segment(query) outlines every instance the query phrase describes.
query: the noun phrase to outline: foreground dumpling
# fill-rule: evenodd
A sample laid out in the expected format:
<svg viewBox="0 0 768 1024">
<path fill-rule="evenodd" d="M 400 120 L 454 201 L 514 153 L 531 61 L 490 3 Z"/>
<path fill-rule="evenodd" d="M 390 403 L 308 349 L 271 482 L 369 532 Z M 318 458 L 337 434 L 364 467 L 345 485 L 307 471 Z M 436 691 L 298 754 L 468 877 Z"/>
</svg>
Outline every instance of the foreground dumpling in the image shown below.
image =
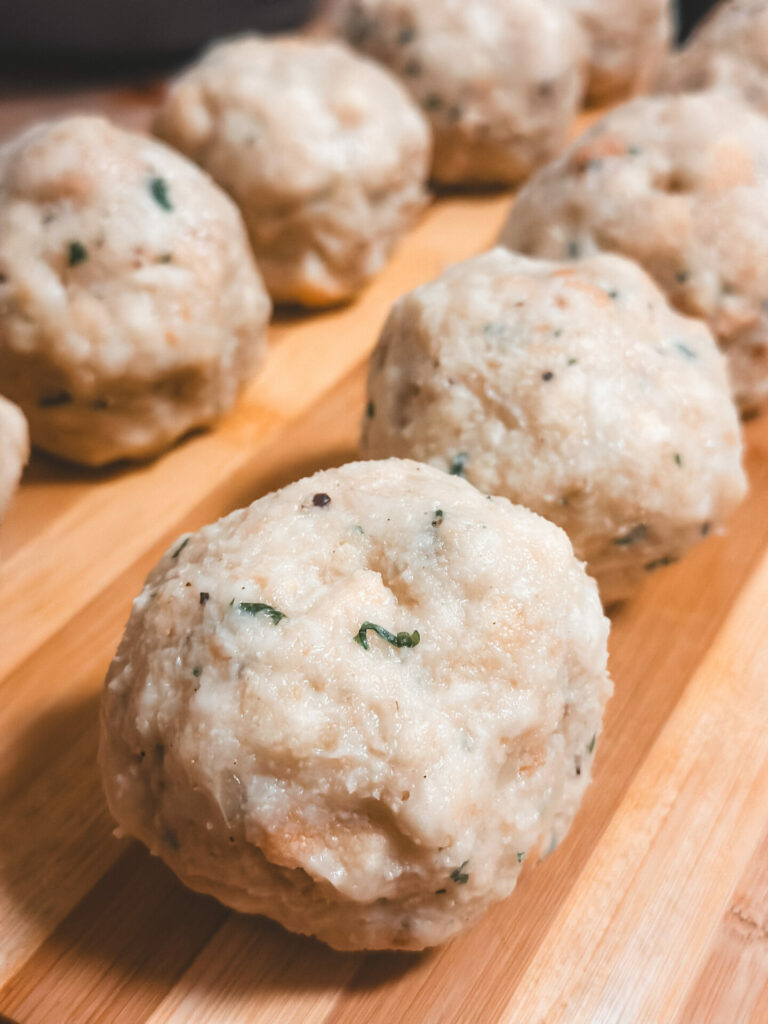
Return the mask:
<svg viewBox="0 0 768 1024">
<path fill-rule="evenodd" d="M 643 97 L 618 108 L 601 119 L 558 160 L 542 170 L 521 190 L 500 240 L 512 249 L 547 258 L 577 258 L 607 249 L 636 259 L 651 275 L 680 311 L 705 319 L 729 359 L 734 393 L 745 414 L 756 410 L 768 396 L 768 120 L 735 99 L 715 92 L 689 95 Z"/>
<path fill-rule="evenodd" d="M 199 169 L 158 142 L 122 130 L 97 117 L 75 117 L 33 128 L 0 150 L 0 386 L 27 414 L 33 444 L 70 459 L 93 465 L 155 454 L 192 429 L 208 424 L 233 403 L 239 388 L 252 374 L 265 352 L 269 301 L 252 257 L 240 216 L 228 197 Z"/>
<path fill-rule="evenodd" d="M 348 299 L 382 268 L 394 245 L 426 203 L 425 183 L 430 163 L 431 135 L 426 121 L 399 82 L 376 65 L 336 43 L 312 40 L 246 37 L 215 46 L 173 83 L 155 122 L 155 131 L 204 167 L 233 196 L 243 213 L 268 290 L 276 301 L 318 307 Z"/>
<path fill-rule="evenodd" d="M 567 141 L 569 126 L 583 96 L 585 45 L 579 26 L 566 9 L 538 0 L 374 0 L 341 0 L 337 17 L 339 29 L 351 43 L 392 68 L 430 117 L 436 143 L 432 172 L 434 180 L 447 184 L 515 183 L 560 151 Z"/>
<path fill-rule="evenodd" d="M 483 492 L 504 495 L 557 523 L 568 532 L 577 555 L 586 561 L 606 604 L 628 596 L 650 572 L 673 561 L 723 521 L 745 493 L 739 423 L 729 392 L 724 360 L 703 323 L 674 314 L 647 275 L 629 260 L 603 254 L 575 265 L 533 260 L 498 249 L 449 269 L 439 280 L 418 289 L 395 304 L 372 360 L 362 446 L 364 457 L 409 456 L 465 476 Z"/>
<path fill-rule="evenodd" d="M 764 113 L 768 113 L 768 0 L 728 0 L 717 5 L 709 16 L 695 29 L 685 47 L 680 51 L 670 56 L 661 73 L 656 87 L 661 91 L 686 91 L 716 88 L 732 91 Z"/>
<path fill-rule="evenodd" d="M 29 456 L 29 443 L 27 423 L 21 410 L 13 404 L 0 396 L 0 524 L 3 519 L 18 484 L 24 466 Z"/>
<path fill-rule="evenodd" d="M 672 36 L 673 22 L 671 0 L 555 0 L 576 14 L 587 37 L 589 52 L 588 98 L 595 103 L 602 103 L 629 94 L 648 91 L 668 51 Z"/>
<path fill-rule="evenodd" d="M 154 569 L 135 605 L 103 694 L 100 758 L 109 807 L 121 826 L 165 860 L 187 884 L 243 911 L 268 914 L 293 931 L 316 935 L 336 948 L 421 948 L 448 939 L 513 890 L 521 869 L 554 846 L 568 829 L 590 778 L 595 742 L 611 686 L 606 670 L 607 624 L 596 592 L 561 530 L 527 510 L 484 496 L 464 481 L 408 460 L 350 464 L 300 481 L 178 542 Z"/>
</svg>

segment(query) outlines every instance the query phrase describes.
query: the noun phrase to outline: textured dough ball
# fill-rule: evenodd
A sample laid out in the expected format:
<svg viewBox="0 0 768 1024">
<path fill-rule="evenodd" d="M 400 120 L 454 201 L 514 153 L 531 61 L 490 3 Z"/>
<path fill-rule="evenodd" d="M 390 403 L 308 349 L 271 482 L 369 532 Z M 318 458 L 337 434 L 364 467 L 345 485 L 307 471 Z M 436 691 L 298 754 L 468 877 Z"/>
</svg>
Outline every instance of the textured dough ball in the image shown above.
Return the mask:
<svg viewBox="0 0 768 1024">
<path fill-rule="evenodd" d="M 549 258 L 588 256 L 599 250 L 610 250 L 634 258 L 649 272 L 679 311 L 705 319 L 727 356 L 736 397 L 744 412 L 755 411 L 768 396 L 768 121 L 735 99 L 714 92 L 690 95 L 645 97 L 624 105 L 600 120 L 558 160 L 537 174 L 520 193 L 500 240 L 514 250 Z"/>
<path fill-rule="evenodd" d="M 500 248 L 452 268 L 436 281 L 418 289 L 395 304 L 372 360 L 361 452 L 367 457 L 409 456 L 464 475 L 483 492 L 503 495 L 552 520 L 568 532 L 577 556 L 586 561 L 606 605 L 629 595 L 650 571 L 672 562 L 723 520 L 745 494 L 739 423 L 729 392 L 724 360 L 703 323 L 675 314 L 648 276 L 630 261 L 605 254 L 575 265 L 527 259 Z"/>
<path fill-rule="evenodd" d="M 0 379 L 3 391 L 27 413 L 33 444 L 64 457 L 92 465 L 155 454 L 195 427 L 206 426 L 233 403 L 240 385 L 251 376 L 265 351 L 270 304 L 254 262 L 240 216 L 231 201 L 200 170 L 158 142 L 119 129 L 99 117 L 74 117 L 31 129 L 0 150 Z"/>
<path fill-rule="evenodd" d="M 661 73 L 656 87 L 661 91 L 689 91 L 716 88 L 732 91 L 764 113 L 768 113 L 768 2 L 764 0 L 731 0 L 719 4 L 694 32 L 687 44 L 682 50 L 670 56 Z"/>
<path fill-rule="evenodd" d="M 0 523 L 2 521 L 21 477 L 23 468 L 29 458 L 29 441 L 27 424 L 23 414 L 17 406 L 0 396 Z"/>
<path fill-rule="evenodd" d="M 565 147 L 571 120 L 583 97 L 585 42 L 578 25 L 568 12 L 541 0 L 445 0 L 343 0 L 338 17 L 339 29 L 351 42 L 395 71 L 430 117 L 436 142 L 432 172 L 435 181 L 449 184 L 515 183 Z"/>
<path fill-rule="evenodd" d="M 589 67 L 588 98 L 595 103 L 602 103 L 629 94 L 647 91 L 653 83 L 667 53 L 672 36 L 673 20 L 670 0 L 556 0 L 577 15 L 586 34 L 589 45 Z"/>
<path fill-rule="evenodd" d="M 377 66 L 334 42 L 246 37 L 212 47 L 202 60 L 176 79 L 155 122 L 155 131 L 207 169 L 240 205 L 269 292 L 276 301 L 316 306 L 347 300 L 382 268 L 392 249 L 426 203 L 425 182 L 429 168 L 431 140 L 427 122 L 398 81 Z"/>
<path fill-rule="evenodd" d="M 262 499 L 175 545 L 151 574 L 135 606 L 103 692 L 100 758 L 109 805 L 123 830 L 139 838 L 190 886 L 242 911 L 268 914 L 293 931 L 315 935 L 336 948 L 420 948 L 446 940 L 511 892 L 524 864 L 550 849 L 566 832 L 589 780 L 596 736 L 611 686 L 606 670 L 607 625 L 594 584 L 574 557 L 566 535 L 549 522 L 502 499 L 488 500 L 466 482 L 409 461 L 389 460 L 321 472 Z"/>
</svg>

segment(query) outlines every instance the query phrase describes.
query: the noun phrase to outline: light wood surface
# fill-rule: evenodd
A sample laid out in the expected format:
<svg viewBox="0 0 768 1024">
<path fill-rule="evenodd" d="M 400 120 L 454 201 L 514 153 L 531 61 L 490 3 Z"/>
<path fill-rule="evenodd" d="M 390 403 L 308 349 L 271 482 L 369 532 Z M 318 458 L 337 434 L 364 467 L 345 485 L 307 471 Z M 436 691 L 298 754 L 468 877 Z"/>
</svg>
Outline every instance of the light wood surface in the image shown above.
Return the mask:
<svg viewBox="0 0 768 1024">
<path fill-rule="evenodd" d="M 725 537 L 710 537 L 683 562 L 649 579 L 641 595 L 613 614 L 611 665 L 616 687 L 596 761 L 595 780 L 567 842 L 542 864 L 525 871 L 516 892 L 467 935 L 426 954 L 336 954 L 262 919 L 239 916 L 185 889 L 137 844 L 113 839 L 95 764 L 98 696 L 130 606 L 148 570 L 173 538 L 308 472 L 353 458 L 363 399 L 366 361 L 390 304 L 399 294 L 491 243 L 509 206 L 509 196 L 441 198 L 401 247 L 385 274 L 351 307 L 323 315 L 281 318 L 273 325 L 269 361 L 233 412 L 214 431 L 189 439 L 156 462 L 130 469 L 87 473 L 36 455 L 0 538 L 0 1012 L 23 1024 L 145 1024 L 355 1024 L 407 1022 L 508 1022 L 512 1024 L 766 1024 L 768 1004 L 768 416 L 746 425 L 751 492 Z M 75 102 L 141 125 L 155 93 L 147 91 L 78 95 Z M 71 107 L 72 96 L 0 102 L 0 133 L 29 118 Z"/>
</svg>

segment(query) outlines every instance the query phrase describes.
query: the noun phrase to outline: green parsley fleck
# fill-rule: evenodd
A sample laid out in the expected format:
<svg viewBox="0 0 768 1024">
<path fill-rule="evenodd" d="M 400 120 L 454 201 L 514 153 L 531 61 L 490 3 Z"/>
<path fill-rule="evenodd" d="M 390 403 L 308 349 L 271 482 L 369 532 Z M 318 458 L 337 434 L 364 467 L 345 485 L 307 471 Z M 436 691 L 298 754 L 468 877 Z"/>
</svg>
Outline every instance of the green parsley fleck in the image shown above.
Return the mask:
<svg viewBox="0 0 768 1024">
<path fill-rule="evenodd" d="M 574 357 L 569 357 L 567 361 L 567 365 L 570 366 L 576 365 L 578 363 L 578 359 Z"/>
<path fill-rule="evenodd" d="M 683 270 L 676 272 L 675 277 L 676 282 L 682 284 L 688 281 L 689 277 L 689 273 Z"/>
<path fill-rule="evenodd" d="M 372 419 L 375 415 L 375 405 L 373 401 L 368 401 L 366 408 L 366 418 Z"/>
<path fill-rule="evenodd" d="M 450 877 L 451 881 L 457 884 L 465 884 L 469 879 L 469 875 L 464 870 L 469 860 L 465 860 L 460 866 L 452 871 Z"/>
<path fill-rule="evenodd" d="M 192 673 L 195 678 L 199 678 L 201 676 L 202 672 L 202 667 L 200 666 L 195 666 L 193 669 L 193 673 Z"/>
<path fill-rule="evenodd" d="M 420 635 L 417 629 L 410 633 L 403 631 L 395 634 L 376 624 L 366 620 L 352 639 L 366 650 L 370 649 L 367 635 L 367 631 L 373 631 L 381 638 L 393 646 L 399 648 L 414 648 L 420 641 Z"/>
<path fill-rule="evenodd" d="M 79 241 L 76 240 L 69 243 L 68 252 L 68 267 L 74 267 L 88 259 L 88 252 L 85 246 Z"/>
<path fill-rule="evenodd" d="M 682 355 L 689 359 L 697 359 L 698 357 L 697 353 L 681 341 L 676 341 L 675 346 Z"/>
<path fill-rule="evenodd" d="M 520 851 L 516 853 L 518 863 L 522 863 L 525 859 L 526 853 L 525 851 Z"/>
<path fill-rule="evenodd" d="M 163 254 L 158 257 L 158 262 L 162 264 L 168 264 L 172 262 L 173 254 L 169 252 Z"/>
<path fill-rule="evenodd" d="M 425 98 L 423 102 L 424 108 L 429 111 L 435 111 L 441 108 L 443 104 L 443 100 L 438 94 L 430 93 Z"/>
<path fill-rule="evenodd" d="M 681 454 L 676 452 L 675 454 L 674 452 L 674 460 L 676 464 L 678 467 L 682 467 L 683 462 Z"/>
<path fill-rule="evenodd" d="M 596 734 L 594 734 L 587 746 L 587 750 L 589 754 L 592 754 L 594 750 L 596 742 Z"/>
<path fill-rule="evenodd" d="M 178 557 L 190 541 L 191 538 L 188 535 L 181 543 L 173 552 L 171 556 L 174 559 L 178 558 Z"/>
<path fill-rule="evenodd" d="M 434 513 L 431 524 L 434 527 L 441 525 L 444 519 L 444 513 L 442 509 L 437 509 Z"/>
<path fill-rule="evenodd" d="M 487 322 L 483 328 L 483 332 L 486 336 L 493 337 L 499 337 L 507 333 L 507 325 L 502 322 Z"/>
<path fill-rule="evenodd" d="M 287 616 L 273 607 L 267 604 L 259 602 L 239 602 L 237 606 L 238 612 L 254 616 L 263 613 L 270 617 L 274 625 L 276 625 Z"/>
<path fill-rule="evenodd" d="M 567 259 L 578 259 L 581 254 L 581 246 L 577 241 L 571 240 L 567 246 Z"/>
<path fill-rule="evenodd" d="M 449 470 L 449 474 L 466 478 L 466 466 L 469 460 L 469 455 L 465 452 L 456 454 L 452 461 Z"/>
<path fill-rule="evenodd" d="M 173 211 L 174 208 L 169 196 L 169 187 L 165 179 L 158 177 L 152 177 L 149 182 L 149 189 L 152 196 L 159 206 L 168 212 Z"/>
</svg>

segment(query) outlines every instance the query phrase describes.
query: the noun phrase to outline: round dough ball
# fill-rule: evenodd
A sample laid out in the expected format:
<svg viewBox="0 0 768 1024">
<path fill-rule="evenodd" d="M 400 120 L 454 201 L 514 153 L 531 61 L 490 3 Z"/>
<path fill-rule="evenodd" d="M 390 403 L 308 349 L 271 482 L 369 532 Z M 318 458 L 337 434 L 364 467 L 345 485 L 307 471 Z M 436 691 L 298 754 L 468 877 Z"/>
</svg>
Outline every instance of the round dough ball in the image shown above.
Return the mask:
<svg viewBox="0 0 768 1024">
<path fill-rule="evenodd" d="M 673 304 L 683 312 L 705 320 L 728 357 L 735 396 L 745 414 L 755 411 L 768 397 L 768 120 L 734 99 L 714 92 L 689 95 L 643 97 L 614 110 L 594 125 L 560 159 L 538 173 L 519 194 L 500 240 L 512 249 L 544 258 L 575 258 L 606 249 L 634 258 L 651 274 Z"/>
<path fill-rule="evenodd" d="M 533 260 L 498 249 L 449 269 L 440 279 L 407 295 L 395 305 L 372 360 L 361 449 L 365 457 L 410 456 L 463 475 L 484 493 L 504 495 L 553 521 L 568 532 L 577 556 L 586 561 L 606 605 L 628 596 L 650 572 L 675 560 L 726 517 L 745 494 L 738 417 L 729 395 L 725 363 L 705 325 L 674 313 L 648 276 L 631 261 L 604 254 L 576 265 Z"/>
<path fill-rule="evenodd" d="M 646 91 L 650 88 L 668 52 L 673 30 L 672 6 L 669 0 L 556 0 L 577 15 L 586 34 L 589 45 L 589 64 L 588 99 L 594 103 L 603 103 L 631 94 Z"/>
<path fill-rule="evenodd" d="M 590 778 L 595 740 L 611 685 L 606 669 L 607 632 L 595 585 L 585 574 L 562 530 L 503 499 L 488 500 L 466 482 L 409 461 L 348 464 L 291 485 L 177 543 L 150 574 L 109 673 L 102 703 L 100 758 L 109 805 L 122 830 L 139 838 L 189 885 L 241 911 L 268 914 L 293 931 L 315 935 L 334 947 L 418 949 L 447 940 L 512 891 L 525 862 L 549 851 L 567 831 Z"/>
<path fill-rule="evenodd" d="M 26 412 L 34 445 L 90 466 L 155 454 L 189 431 L 208 424 L 233 404 L 239 388 L 253 373 L 265 352 L 270 304 L 251 254 L 241 219 L 232 202 L 200 170 L 158 142 L 122 130 L 97 117 L 75 117 L 35 127 L 0 150 L 0 378 L 4 392 Z"/>
<path fill-rule="evenodd" d="M 0 396 L 0 523 L 2 521 L 21 477 L 23 468 L 29 457 L 29 442 L 28 429 L 25 417 L 18 407 Z"/>
<path fill-rule="evenodd" d="M 349 299 L 382 268 L 395 244 L 425 206 L 431 141 L 428 124 L 404 89 L 382 69 L 335 42 L 247 37 L 217 45 L 173 83 L 154 124 L 155 131 L 204 167 L 231 194 L 242 210 L 269 293 L 278 302 L 322 307 Z"/>
<path fill-rule="evenodd" d="M 516 183 L 565 147 L 572 117 L 581 103 L 584 85 L 585 40 L 573 16 L 556 5 L 535 0 L 435 0 L 343 0 L 338 17 L 339 30 L 354 44 L 395 71 L 430 117 L 435 139 L 432 177 L 445 185 Z"/>
<path fill-rule="evenodd" d="M 656 83 L 659 91 L 690 91 L 717 88 L 732 91 L 764 113 L 768 113 L 768 0 L 731 0 L 718 5 L 693 33 L 683 49 L 669 57 Z"/>
</svg>

